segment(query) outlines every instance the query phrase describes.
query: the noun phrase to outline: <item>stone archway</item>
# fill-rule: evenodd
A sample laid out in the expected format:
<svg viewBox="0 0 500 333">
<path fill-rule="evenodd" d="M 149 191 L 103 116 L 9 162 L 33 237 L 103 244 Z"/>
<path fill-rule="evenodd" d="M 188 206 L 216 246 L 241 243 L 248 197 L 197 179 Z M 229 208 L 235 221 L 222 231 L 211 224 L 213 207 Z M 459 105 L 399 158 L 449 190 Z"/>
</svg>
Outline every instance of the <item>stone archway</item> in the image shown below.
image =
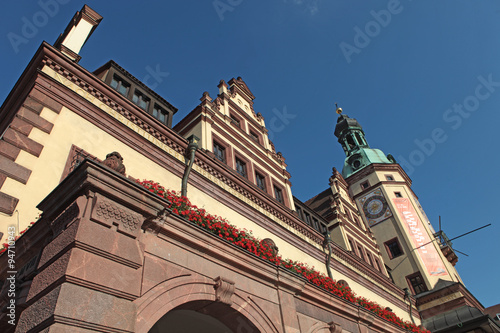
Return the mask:
<svg viewBox="0 0 500 333">
<path fill-rule="evenodd" d="M 209 333 L 256 333 L 260 332 L 246 317 L 228 305 L 217 302 L 205 301 L 193 301 L 182 305 L 172 310 L 166 314 L 150 329 L 148 333 L 196 333 L 200 332 Z"/>
<path fill-rule="evenodd" d="M 218 301 L 214 289 L 214 280 L 190 275 L 184 275 L 160 283 L 134 302 L 137 306 L 136 333 L 148 333 L 159 321 L 170 320 L 169 317 L 163 318 L 171 312 L 183 310 L 183 312 L 177 312 L 177 319 L 182 315 L 192 316 L 205 315 L 213 318 L 218 322 L 236 333 L 251 333 L 255 332 L 278 333 L 278 329 L 266 313 L 250 298 L 241 296 L 235 290 L 230 304 Z M 208 317 L 198 316 L 199 320 L 203 318 L 210 321 Z"/>
</svg>

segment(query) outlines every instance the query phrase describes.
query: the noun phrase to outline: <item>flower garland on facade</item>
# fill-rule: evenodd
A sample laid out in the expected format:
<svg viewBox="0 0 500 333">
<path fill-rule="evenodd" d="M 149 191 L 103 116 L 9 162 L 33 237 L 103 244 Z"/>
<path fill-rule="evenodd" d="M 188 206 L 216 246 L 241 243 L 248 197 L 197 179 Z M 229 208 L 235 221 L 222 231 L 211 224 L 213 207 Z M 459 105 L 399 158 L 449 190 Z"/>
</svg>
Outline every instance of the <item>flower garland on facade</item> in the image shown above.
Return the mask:
<svg viewBox="0 0 500 333">
<path fill-rule="evenodd" d="M 357 296 L 349 287 L 338 284 L 336 281 L 310 267 L 302 263 L 288 259 L 284 259 L 278 255 L 274 255 L 272 250 L 268 244 L 254 237 L 250 231 L 238 229 L 232 225 L 225 219 L 221 217 L 207 213 L 204 209 L 199 208 L 191 203 L 188 198 L 181 196 L 174 191 L 168 190 L 154 181 L 136 181 L 149 191 L 162 197 L 169 202 L 168 208 L 175 214 L 186 219 L 218 237 L 246 250 L 263 259 L 294 273 L 304 277 L 311 283 L 343 299 L 358 305 L 395 324 L 411 332 L 422 333 L 430 333 L 428 330 L 422 329 L 410 322 L 402 320 L 397 315 L 378 304 L 363 297 Z"/>
</svg>

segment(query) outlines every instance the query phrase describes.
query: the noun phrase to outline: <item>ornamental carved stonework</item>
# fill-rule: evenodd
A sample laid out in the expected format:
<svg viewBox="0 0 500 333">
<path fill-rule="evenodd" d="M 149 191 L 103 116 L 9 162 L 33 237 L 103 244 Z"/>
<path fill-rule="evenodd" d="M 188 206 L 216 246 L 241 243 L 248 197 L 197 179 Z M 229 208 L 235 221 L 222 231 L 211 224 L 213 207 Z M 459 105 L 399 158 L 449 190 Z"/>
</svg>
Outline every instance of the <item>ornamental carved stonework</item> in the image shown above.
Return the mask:
<svg viewBox="0 0 500 333">
<path fill-rule="evenodd" d="M 229 305 L 232 305 L 232 300 L 231 300 L 233 293 L 234 295 L 235 287 L 235 283 L 229 279 L 223 278 L 219 276 L 220 277 L 218 277 L 214 279 L 215 283 L 214 287 L 215 291 L 216 301 Z"/>
<path fill-rule="evenodd" d="M 123 158 L 120 153 L 116 152 L 113 152 L 106 155 L 106 158 L 102 163 L 112 169 L 123 175 L 125 175 L 125 171 L 126 169 L 123 163 Z"/>
<path fill-rule="evenodd" d="M 116 225 L 119 231 L 135 238 L 138 236 L 143 220 L 142 215 L 136 213 L 116 203 L 104 199 L 100 196 L 98 196 L 95 203 L 92 215 L 92 219 L 98 222 L 108 226 Z"/>
<path fill-rule="evenodd" d="M 266 238 L 261 241 L 262 243 L 267 245 L 271 250 L 273 257 L 276 257 L 278 254 L 279 249 L 278 248 L 273 240 L 269 238 Z"/>
</svg>

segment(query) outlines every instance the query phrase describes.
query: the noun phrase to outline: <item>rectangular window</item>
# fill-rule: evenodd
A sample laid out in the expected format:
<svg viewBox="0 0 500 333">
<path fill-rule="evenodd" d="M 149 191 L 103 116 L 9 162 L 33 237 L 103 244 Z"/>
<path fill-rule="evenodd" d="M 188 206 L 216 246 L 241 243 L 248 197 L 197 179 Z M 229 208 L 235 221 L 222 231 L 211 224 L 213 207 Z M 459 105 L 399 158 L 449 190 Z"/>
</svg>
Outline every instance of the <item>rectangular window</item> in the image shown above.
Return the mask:
<svg viewBox="0 0 500 333">
<path fill-rule="evenodd" d="M 241 160 L 237 158 L 236 159 L 236 169 L 237 173 L 246 178 L 247 178 L 247 172 L 246 163 Z"/>
<path fill-rule="evenodd" d="M 394 193 L 397 198 L 401 198 L 402 196 L 401 192 L 394 192 Z"/>
<path fill-rule="evenodd" d="M 350 239 L 348 239 L 349 247 L 350 245 L 350 250 L 353 252 L 355 252 L 355 248 L 353 244 L 353 241 Z"/>
<path fill-rule="evenodd" d="M 309 213 L 305 212 L 304 211 L 305 218 L 305 222 L 309 225 L 311 226 L 311 218 Z"/>
<path fill-rule="evenodd" d="M 393 259 L 400 256 L 404 254 L 404 253 L 401 247 L 397 238 L 394 238 L 384 243 L 386 249 L 389 257 L 391 259 Z"/>
<path fill-rule="evenodd" d="M 257 171 L 255 175 L 256 179 L 256 183 L 257 187 L 259 187 L 262 191 L 266 191 L 265 177 L 259 173 Z"/>
<path fill-rule="evenodd" d="M 284 203 L 282 191 L 281 189 L 275 186 L 274 187 L 274 191 L 275 197 L 277 201 L 283 204 Z M 309 223 L 310 225 L 310 222 Z"/>
<path fill-rule="evenodd" d="M 128 96 L 129 88 L 130 88 L 130 84 L 123 80 L 123 79 L 116 75 L 113 75 L 112 81 L 111 82 L 111 86 L 121 94 L 126 97 Z"/>
<path fill-rule="evenodd" d="M 144 94 L 137 90 L 135 90 L 132 101 L 141 108 L 147 111 L 149 107 L 149 104 L 150 100 Z"/>
<path fill-rule="evenodd" d="M 363 182 L 361 185 L 360 185 L 363 190 L 368 188 L 370 185 L 368 181 Z"/>
<path fill-rule="evenodd" d="M 230 114 L 231 122 L 233 124 L 237 126 L 237 127 L 241 127 L 240 124 L 240 120 L 234 116 L 235 115 Z"/>
<path fill-rule="evenodd" d="M 358 256 L 364 260 L 363 250 L 361 246 L 359 245 L 357 245 L 358 255 Z"/>
<path fill-rule="evenodd" d="M 252 131 L 250 131 L 250 136 L 254 142 L 255 141 L 257 143 L 259 143 L 259 138 L 257 134 L 256 134 Z"/>
<path fill-rule="evenodd" d="M 156 104 L 155 104 L 153 109 L 153 113 L 152 115 L 161 122 L 165 124 L 167 124 L 168 120 L 168 112 Z"/>
<path fill-rule="evenodd" d="M 327 231 L 327 230 L 326 226 L 322 223 L 320 223 L 320 229 L 322 230 L 319 230 L 323 233 L 326 233 Z"/>
<path fill-rule="evenodd" d="M 315 218 L 313 218 L 313 226 L 315 230 L 320 231 L 319 227 L 319 223 L 317 219 Z"/>
<path fill-rule="evenodd" d="M 420 272 L 416 272 L 406 277 L 408 284 L 410 287 L 414 295 L 415 295 L 419 294 L 428 290 L 424 280 Z"/>
<path fill-rule="evenodd" d="M 373 262 L 372 257 L 369 251 L 366 251 L 367 259 L 368 259 L 368 263 L 372 266 L 374 266 Z"/>
<path fill-rule="evenodd" d="M 217 159 L 224 163 L 226 163 L 226 155 L 225 148 L 221 145 L 214 141 L 213 146 L 213 151 Z"/>
<path fill-rule="evenodd" d="M 111 86 L 121 94 L 127 97 L 129 89 L 130 85 L 118 76 L 116 75 L 114 75 L 111 82 Z"/>
<path fill-rule="evenodd" d="M 394 179 L 392 175 L 385 175 L 387 181 L 394 181 Z"/>
<path fill-rule="evenodd" d="M 374 259 L 376 266 L 377 270 L 380 271 L 381 271 L 381 267 L 379 262 L 377 258 L 374 258 Z"/>
</svg>

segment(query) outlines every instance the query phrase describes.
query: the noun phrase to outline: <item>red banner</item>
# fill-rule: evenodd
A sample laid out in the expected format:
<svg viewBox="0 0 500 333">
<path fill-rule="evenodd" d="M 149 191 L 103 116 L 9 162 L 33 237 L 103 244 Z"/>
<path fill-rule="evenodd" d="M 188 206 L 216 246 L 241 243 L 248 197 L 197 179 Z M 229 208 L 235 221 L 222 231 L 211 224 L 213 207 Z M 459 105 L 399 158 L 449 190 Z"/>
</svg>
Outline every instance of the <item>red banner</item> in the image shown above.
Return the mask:
<svg viewBox="0 0 500 333">
<path fill-rule="evenodd" d="M 418 248 L 417 251 L 425 266 L 428 273 L 432 276 L 437 276 L 448 275 L 440 256 L 430 238 L 428 234 L 415 211 L 413 206 L 408 198 L 393 198 L 394 203 L 413 243 L 413 249 Z"/>
</svg>

